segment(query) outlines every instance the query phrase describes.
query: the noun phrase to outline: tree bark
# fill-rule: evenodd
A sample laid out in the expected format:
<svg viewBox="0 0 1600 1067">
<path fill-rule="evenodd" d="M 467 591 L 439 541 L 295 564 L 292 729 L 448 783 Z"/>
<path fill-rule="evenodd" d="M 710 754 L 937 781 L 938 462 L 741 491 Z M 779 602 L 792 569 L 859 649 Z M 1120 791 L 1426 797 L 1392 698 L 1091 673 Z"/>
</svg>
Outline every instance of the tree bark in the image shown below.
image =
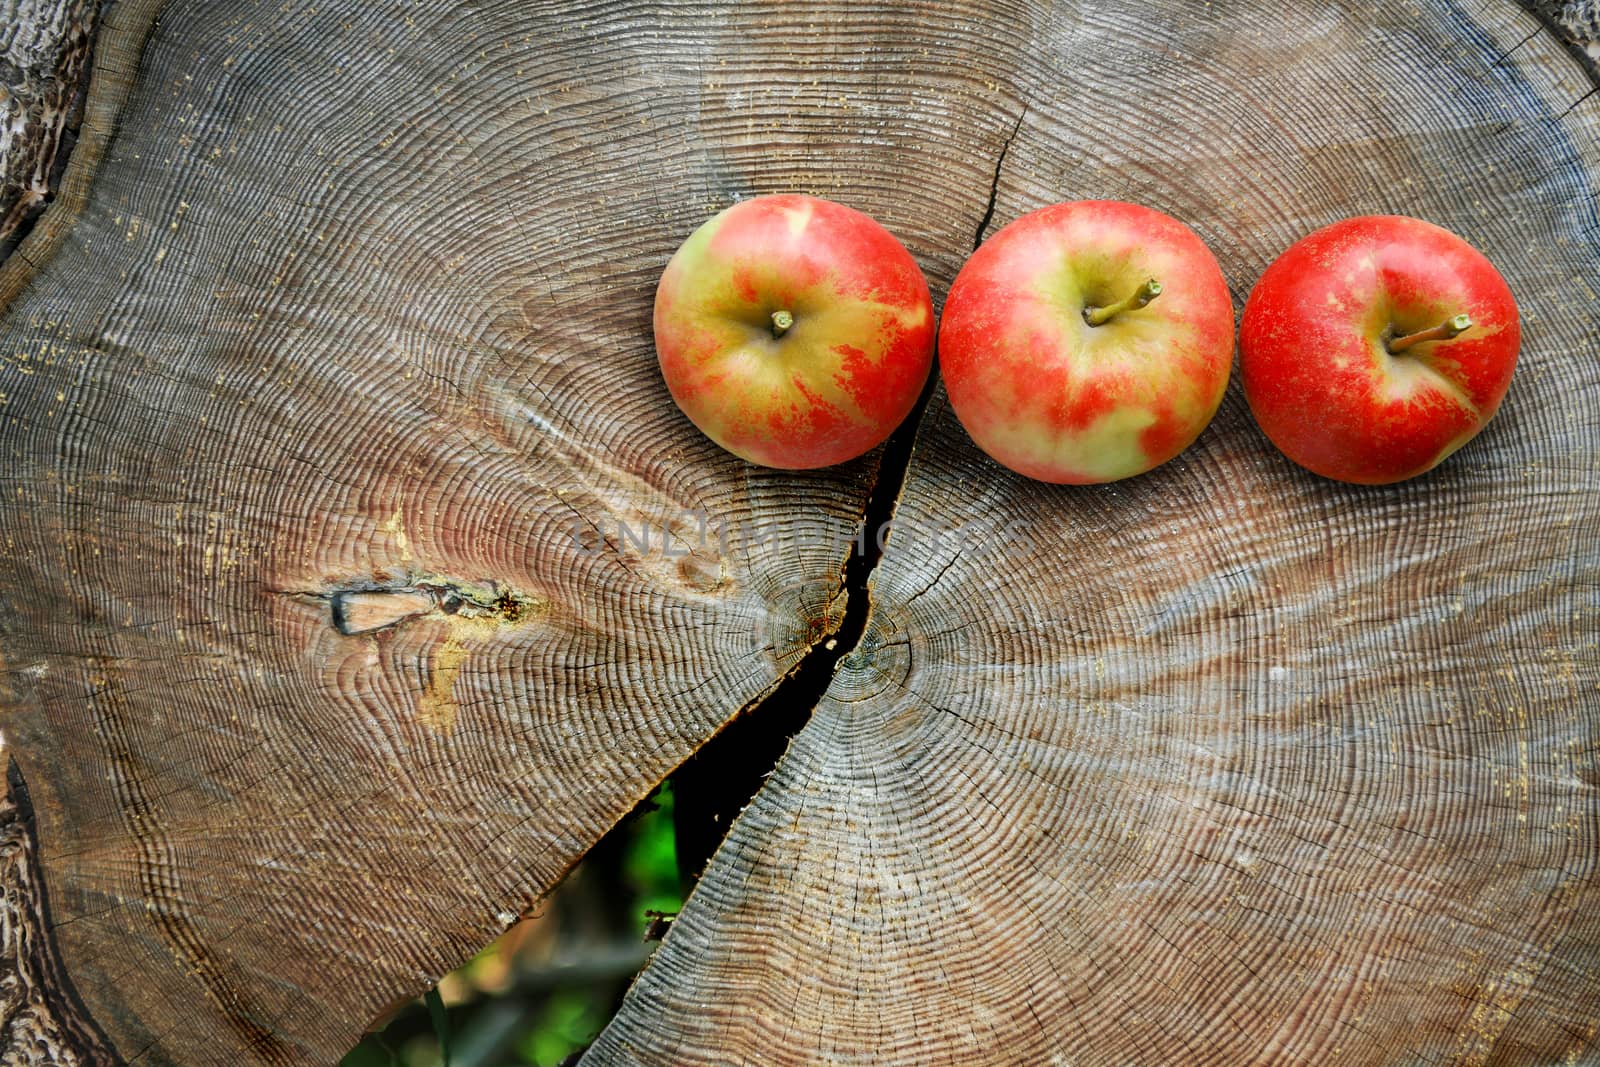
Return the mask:
<svg viewBox="0 0 1600 1067">
<path fill-rule="evenodd" d="M 1532 0 L 1529 6 L 1552 27 L 1557 36 L 1584 53 L 1591 60 L 1600 60 L 1600 4 L 1593 0 Z"/>
<path fill-rule="evenodd" d="M 43 210 L 57 184 L 81 117 L 81 102 L 100 0 L 0 0 L 0 259 L 10 250 L 19 234 Z"/>
<path fill-rule="evenodd" d="M 1595 363 L 1600 94 L 1570 42 L 1512 3 L 1265 3 L 834 5 L 311 3 L 123 1 L 107 9 L 80 142 L 56 202 L 0 272 L 0 728 L 31 790 L 47 918 L 18 896 L 61 968 L 21 982 L 52 1005 L 55 973 L 81 998 L 80 1061 L 331 1063 L 394 998 L 424 988 L 540 901 L 594 841 L 729 722 L 846 652 L 773 775 L 739 819 L 588 1063 L 1588 1063 L 1600 1056 L 1600 549 L 1600 364 Z M 1315 480 L 1277 455 L 1255 429 L 1235 383 L 1202 440 L 1169 466 L 1112 487 L 1047 487 L 1011 476 L 976 451 L 936 390 L 902 449 L 804 475 L 755 469 L 710 446 L 670 405 L 653 359 L 649 303 L 666 257 L 702 219 L 739 196 L 805 190 L 865 209 L 908 244 L 939 295 L 985 233 L 1036 206 L 1081 196 L 1139 200 L 1186 219 L 1217 253 L 1238 303 L 1273 256 L 1314 226 L 1384 210 L 1429 218 L 1468 237 L 1506 274 L 1525 314 L 1522 369 L 1491 428 L 1425 479 L 1376 490 Z M 867 512 L 895 523 L 881 560 L 849 568 L 853 528 Z"/>
<path fill-rule="evenodd" d="M 0 799 L 0 883 L 6 890 L 0 901 L 0 1062 L 10 1067 L 86 1067 L 117 1062 L 81 1006 L 54 950 L 47 923 L 46 895 L 40 870 L 33 813 L 26 788 L 13 763 L 9 768 Z"/>
</svg>

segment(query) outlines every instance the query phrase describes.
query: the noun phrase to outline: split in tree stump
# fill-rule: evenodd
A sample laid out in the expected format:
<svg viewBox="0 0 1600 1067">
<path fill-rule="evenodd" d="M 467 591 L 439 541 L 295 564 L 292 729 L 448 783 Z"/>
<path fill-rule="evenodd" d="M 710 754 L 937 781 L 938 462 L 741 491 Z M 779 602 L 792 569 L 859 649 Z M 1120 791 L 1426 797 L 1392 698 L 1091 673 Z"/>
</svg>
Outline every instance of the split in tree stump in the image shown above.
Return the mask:
<svg viewBox="0 0 1600 1067">
<path fill-rule="evenodd" d="M 336 1060 L 387 1003 L 426 987 L 538 902 L 605 831 L 736 716 L 840 657 L 827 685 L 586 1064 L 1594 1063 L 1600 1055 L 1600 363 L 1596 363 L 1600 101 L 1575 17 L 1561 35 L 1513 3 L 1005 5 L 410 4 L 120 1 L 105 10 L 80 142 L 55 203 L 0 271 L 0 725 L 35 812 L 7 855 L 17 924 L 4 965 L 48 1005 L 76 1005 L 40 1062 L 323 1064 Z M 1238 302 L 1275 254 L 1316 226 L 1356 213 L 1417 214 L 1468 236 L 1507 276 L 1524 312 L 1523 363 L 1497 421 L 1432 475 L 1381 490 L 1337 485 L 1295 469 L 1256 432 L 1236 385 L 1196 446 L 1149 476 L 1101 488 L 1049 487 L 1016 479 L 974 449 L 937 391 L 895 448 L 822 473 L 760 471 L 717 450 L 672 407 L 654 364 L 649 308 L 660 267 L 699 221 L 741 196 L 797 189 L 867 210 L 908 245 L 939 295 L 986 232 L 1043 203 L 1094 196 L 1140 201 L 1186 220 L 1217 253 Z M 882 559 L 851 558 L 850 536 L 865 513 L 894 522 Z"/>
</svg>

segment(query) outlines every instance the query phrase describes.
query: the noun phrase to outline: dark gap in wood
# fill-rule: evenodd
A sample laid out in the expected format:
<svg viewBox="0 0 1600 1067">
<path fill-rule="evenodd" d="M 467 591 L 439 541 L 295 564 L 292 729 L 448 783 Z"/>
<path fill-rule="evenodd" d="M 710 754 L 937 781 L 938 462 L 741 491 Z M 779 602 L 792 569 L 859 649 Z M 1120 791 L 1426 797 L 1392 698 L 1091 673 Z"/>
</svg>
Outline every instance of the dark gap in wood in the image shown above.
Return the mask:
<svg viewBox="0 0 1600 1067">
<path fill-rule="evenodd" d="M 986 209 L 976 228 L 973 247 L 974 252 L 980 246 L 986 237 L 988 229 L 993 219 L 998 197 L 999 184 L 1005 159 L 1011 145 L 1018 133 L 1027 113 L 1027 107 L 1024 105 L 998 153 L 992 177 Z"/>
<path fill-rule="evenodd" d="M 882 557 L 893 513 L 905 481 L 914 441 L 939 378 L 935 365 L 912 412 L 886 442 L 875 481 L 841 579 L 848 598 L 843 619 L 833 634 L 810 649 L 799 663 L 765 698 L 748 707 L 679 767 L 671 778 L 675 800 L 675 830 L 680 874 L 686 896 L 726 836 L 735 818 L 754 798 L 827 690 L 839 661 L 859 646 L 872 610 L 868 582 Z"/>
<path fill-rule="evenodd" d="M 893 515 L 908 473 L 913 446 L 939 379 L 937 360 L 912 412 L 888 439 L 853 547 L 842 573 L 842 586 L 848 597 L 844 618 L 833 633 L 810 649 L 797 666 L 764 697 L 741 710 L 732 721 L 691 756 L 670 776 L 675 798 L 675 833 L 680 876 L 686 898 L 729 832 L 735 819 L 753 800 L 828 689 L 839 661 L 859 646 L 871 614 L 870 579 L 884 552 Z M 1025 104 L 999 148 L 984 211 L 974 233 L 973 251 L 983 242 L 995 212 L 1004 160 L 1028 112 Z"/>
<path fill-rule="evenodd" d="M 518 916 L 524 920 L 552 908 L 569 944 L 561 947 L 555 960 L 531 967 L 514 961 L 509 987 L 445 1009 L 450 1033 L 457 1036 L 451 1062 L 471 1066 L 502 1062 L 520 1032 L 524 1032 L 553 993 L 580 990 L 604 1001 L 607 1022 L 620 1010 L 626 991 L 653 951 L 650 934 L 660 920 L 634 911 L 625 862 L 639 819 L 658 809 L 659 788 L 642 799 L 561 875 L 545 896 Z M 397 1004 L 367 1027 L 376 1044 L 390 1055 L 415 1039 L 438 1035 L 420 994 Z M 562 1059 L 563 1064 L 579 1062 L 587 1044 Z M 429 986 L 436 991 L 442 978 Z M 0 1067 L 7 1067 L 2 1053 Z"/>
</svg>

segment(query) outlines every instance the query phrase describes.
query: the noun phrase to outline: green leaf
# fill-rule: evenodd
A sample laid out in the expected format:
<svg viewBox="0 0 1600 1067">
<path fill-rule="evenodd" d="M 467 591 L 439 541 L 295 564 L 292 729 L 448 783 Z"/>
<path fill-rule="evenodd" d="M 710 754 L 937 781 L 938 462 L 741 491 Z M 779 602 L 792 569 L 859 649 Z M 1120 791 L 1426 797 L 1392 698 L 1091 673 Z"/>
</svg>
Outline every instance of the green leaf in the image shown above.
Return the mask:
<svg viewBox="0 0 1600 1067">
<path fill-rule="evenodd" d="M 441 1055 L 443 1067 L 451 1067 L 451 1045 L 449 1027 L 443 1003 L 436 986 L 425 993 L 424 998 Z"/>
</svg>

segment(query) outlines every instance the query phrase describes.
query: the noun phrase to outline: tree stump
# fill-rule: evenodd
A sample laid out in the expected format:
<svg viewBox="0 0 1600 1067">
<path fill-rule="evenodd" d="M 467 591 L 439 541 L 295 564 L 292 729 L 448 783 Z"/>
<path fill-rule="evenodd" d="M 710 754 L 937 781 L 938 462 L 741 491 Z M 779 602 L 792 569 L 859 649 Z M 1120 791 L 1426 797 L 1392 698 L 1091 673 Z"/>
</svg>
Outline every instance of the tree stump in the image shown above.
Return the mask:
<svg viewBox="0 0 1600 1067">
<path fill-rule="evenodd" d="M 82 135 L 58 200 L 1 270 L 0 730 L 33 802 L 11 812 L 7 967 L 58 1025 L 7 1061 L 328 1064 L 395 998 L 420 991 L 538 902 L 600 836 L 735 716 L 839 657 L 827 687 L 585 1064 L 1576 1064 L 1600 1062 L 1600 365 L 1595 358 L 1600 104 L 1576 6 L 1562 31 L 1510 2 L 954 4 L 406 3 L 120 0 L 105 10 Z M 803 190 L 866 210 L 907 243 L 939 295 L 986 232 L 1061 198 L 1133 199 L 1186 219 L 1218 254 L 1238 304 L 1275 254 L 1312 228 L 1355 213 L 1417 214 L 1462 233 L 1501 267 L 1524 311 L 1523 361 L 1500 417 L 1432 475 L 1377 490 L 1324 482 L 1291 466 L 1256 432 L 1235 384 L 1211 428 L 1175 462 L 1127 483 L 1077 489 L 1024 482 L 977 452 L 937 391 L 896 443 L 844 468 L 795 475 L 752 468 L 709 445 L 671 405 L 654 364 L 649 312 L 657 274 L 685 234 L 736 197 Z M 893 525 L 883 551 L 850 543 L 864 516 Z"/>
</svg>

